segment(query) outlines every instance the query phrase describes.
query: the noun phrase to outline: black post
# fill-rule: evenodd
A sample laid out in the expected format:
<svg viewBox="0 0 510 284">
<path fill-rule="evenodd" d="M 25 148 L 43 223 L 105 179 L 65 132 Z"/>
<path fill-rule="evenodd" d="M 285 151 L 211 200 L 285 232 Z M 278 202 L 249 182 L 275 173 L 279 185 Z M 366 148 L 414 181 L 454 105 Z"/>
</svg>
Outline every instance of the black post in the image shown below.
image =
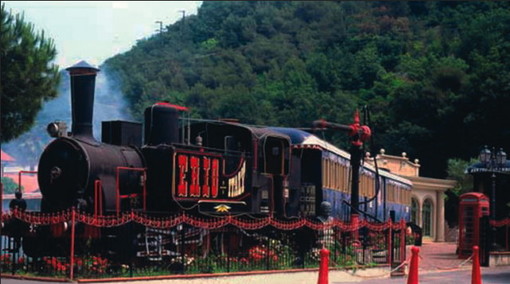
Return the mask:
<svg viewBox="0 0 510 284">
<path fill-rule="evenodd" d="M 495 197 L 496 191 L 496 175 L 493 171 L 491 177 L 491 205 L 490 203 L 491 209 L 491 219 L 494 223 L 496 220 L 496 201 Z M 498 245 L 496 241 L 496 237 L 497 231 L 496 227 L 494 225 L 490 225 L 491 227 L 491 244 L 490 251 L 494 251 L 498 250 Z"/>
<path fill-rule="evenodd" d="M 306 258 L 306 253 L 305 248 L 304 250 L 301 246 L 301 254 L 302 264 L 302 268 L 304 269 L 306 265 L 305 266 Z M 306 248 L 307 248 L 309 252 L 311 247 L 310 245 L 309 247 L 307 242 Z M 304 228 L 304 230 L 310 230 L 309 229 L 309 228 Z M 305 231 L 307 232 L 309 231 Z"/>
<path fill-rule="evenodd" d="M 130 260 L 130 277 L 133 277 L 134 273 L 134 259 L 136 255 L 136 247 L 135 247 L 137 243 L 136 236 L 134 236 L 133 229 L 134 224 L 132 220 L 128 225 L 129 227 L 129 234 L 131 239 L 131 243 Z"/>
<path fill-rule="evenodd" d="M 390 232 L 391 232 L 390 236 L 391 240 L 391 246 L 389 249 L 391 250 L 390 259 L 390 267 L 393 268 L 395 256 L 394 254 L 395 240 L 394 235 L 395 231 L 390 228 Z M 390 218 L 392 223 L 395 223 L 395 212 L 394 210 L 390 210 Z"/>
<path fill-rule="evenodd" d="M 11 250 L 12 254 L 11 268 L 12 274 L 13 276 L 15 273 L 15 247 L 15 237 L 12 237 L 10 243 Z"/>
<path fill-rule="evenodd" d="M 334 243 L 334 250 L 333 259 L 335 262 L 336 263 L 338 262 L 337 255 L 337 243 L 341 240 L 337 240 L 338 236 L 340 236 L 340 233 L 338 232 L 336 228 L 333 229 L 334 231 L 333 239 Z"/>
<path fill-rule="evenodd" d="M 182 274 L 184 274 L 186 270 L 185 261 L 185 229 L 183 224 L 182 223 L 181 236 L 181 256 L 182 270 Z"/>
<path fill-rule="evenodd" d="M 267 256 L 266 265 L 266 270 L 269 270 L 270 268 L 270 255 L 269 257 L 270 249 L 270 239 L 268 236 L 267 241 L 267 247 L 266 258 Z"/>
<path fill-rule="evenodd" d="M 227 246 L 227 272 L 230 272 L 230 249 L 231 245 L 230 234 L 228 235 Z"/>
</svg>

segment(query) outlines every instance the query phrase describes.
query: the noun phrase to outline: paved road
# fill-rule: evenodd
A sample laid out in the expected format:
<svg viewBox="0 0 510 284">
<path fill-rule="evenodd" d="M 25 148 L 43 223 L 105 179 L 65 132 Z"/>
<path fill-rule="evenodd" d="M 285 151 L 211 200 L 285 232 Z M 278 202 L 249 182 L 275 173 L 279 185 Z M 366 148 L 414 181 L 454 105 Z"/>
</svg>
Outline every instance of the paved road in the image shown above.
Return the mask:
<svg viewBox="0 0 510 284">
<path fill-rule="evenodd" d="M 426 283 L 443 284 L 456 284 L 471 283 L 471 269 L 463 269 L 461 270 L 423 273 L 419 274 L 419 283 L 422 284 Z M 506 284 L 510 283 L 510 267 L 506 266 L 491 268 L 481 268 L 482 279 L 482 283 L 487 284 Z M 363 280 L 361 283 L 366 284 L 398 284 L 407 283 L 407 277 L 394 278 L 379 279 Z M 331 281 L 332 284 L 349 283 L 360 283 L 360 282 L 355 282 Z"/>
<path fill-rule="evenodd" d="M 196 284 L 200 283 L 217 284 L 232 284 L 236 283 L 243 284 L 255 283 L 272 284 L 288 283 L 297 284 L 301 283 L 306 284 L 317 282 L 317 273 L 305 272 L 301 273 L 287 273 L 267 275 L 245 276 L 192 279 L 143 281 L 123 282 L 114 282 L 118 283 L 136 284 L 140 283 L 161 284 Z M 471 283 L 471 269 L 466 267 L 452 271 L 424 272 L 420 272 L 419 277 L 419 283 L 422 284 L 432 283 L 437 284 L 448 284 Z M 329 279 L 331 284 L 357 283 L 370 284 L 403 284 L 407 283 L 407 277 L 397 277 L 380 279 L 369 279 L 365 277 L 356 276 L 349 273 L 335 273 L 331 272 Z M 502 266 L 500 267 L 490 268 L 482 267 L 481 272 L 483 284 L 506 284 L 510 283 L 510 266 Z M 2 284 L 20 284 L 24 283 L 35 284 L 60 284 L 63 282 L 48 282 L 8 279 L 2 278 Z"/>
</svg>

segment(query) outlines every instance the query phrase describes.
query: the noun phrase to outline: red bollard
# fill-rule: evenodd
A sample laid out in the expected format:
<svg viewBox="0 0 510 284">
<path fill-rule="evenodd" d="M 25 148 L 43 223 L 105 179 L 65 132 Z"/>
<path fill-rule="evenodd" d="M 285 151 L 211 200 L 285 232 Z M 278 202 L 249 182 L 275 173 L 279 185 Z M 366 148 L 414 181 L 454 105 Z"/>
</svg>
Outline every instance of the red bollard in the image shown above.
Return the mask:
<svg viewBox="0 0 510 284">
<path fill-rule="evenodd" d="M 472 284 L 480 284 L 482 283 L 481 280 L 480 263 L 479 258 L 479 247 L 477 246 L 473 246 L 473 257 L 472 276 Z"/>
<path fill-rule="evenodd" d="M 418 274 L 419 248 L 415 246 L 414 245 L 411 249 L 412 254 L 407 284 L 417 284 L 419 283 L 418 278 Z"/>
<path fill-rule="evenodd" d="M 324 248 L 320 250 L 320 262 L 319 273 L 318 284 L 329 284 L 328 274 L 329 258 L 330 251 Z"/>
</svg>

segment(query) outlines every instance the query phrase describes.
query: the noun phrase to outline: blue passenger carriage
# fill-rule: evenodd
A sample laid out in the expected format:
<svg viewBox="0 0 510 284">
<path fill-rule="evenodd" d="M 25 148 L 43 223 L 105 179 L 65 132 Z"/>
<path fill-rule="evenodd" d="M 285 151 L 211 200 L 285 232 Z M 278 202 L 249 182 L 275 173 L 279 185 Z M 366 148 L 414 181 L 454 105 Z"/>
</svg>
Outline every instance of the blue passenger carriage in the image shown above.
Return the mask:
<svg viewBox="0 0 510 284">
<path fill-rule="evenodd" d="M 349 221 L 351 196 L 350 188 L 351 180 L 350 154 L 310 133 L 298 129 L 273 127 L 271 130 L 287 135 L 291 138 L 292 148 L 291 166 L 289 177 L 289 198 L 287 216 L 294 216 L 311 217 L 319 215 L 319 208 L 322 201 L 328 201 L 332 206 L 332 216 L 341 220 Z M 386 221 L 393 213 L 395 220 L 410 220 L 410 201 L 412 182 L 406 179 L 382 170 L 376 171 L 375 167 L 368 163 L 364 163 L 360 170 L 359 203 L 360 218 L 372 221 Z"/>
</svg>

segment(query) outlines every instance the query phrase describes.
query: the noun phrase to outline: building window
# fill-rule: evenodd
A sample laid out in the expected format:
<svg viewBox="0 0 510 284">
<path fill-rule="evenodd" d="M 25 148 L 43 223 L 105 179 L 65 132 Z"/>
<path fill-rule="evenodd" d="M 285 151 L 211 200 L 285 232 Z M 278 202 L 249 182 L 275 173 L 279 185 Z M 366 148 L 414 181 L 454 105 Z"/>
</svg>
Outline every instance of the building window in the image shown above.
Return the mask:
<svg viewBox="0 0 510 284">
<path fill-rule="evenodd" d="M 411 201 L 411 220 L 409 220 L 413 223 L 418 224 L 418 214 L 419 210 L 418 207 L 418 203 L 416 199 L 412 198 Z"/>
<path fill-rule="evenodd" d="M 431 236 L 432 234 L 432 202 L 428 199 L 424 201 L 423 208 L 423 214 L 422 212 L 423 220 L 423 235 L 426 236 Z"/>
</svg>

